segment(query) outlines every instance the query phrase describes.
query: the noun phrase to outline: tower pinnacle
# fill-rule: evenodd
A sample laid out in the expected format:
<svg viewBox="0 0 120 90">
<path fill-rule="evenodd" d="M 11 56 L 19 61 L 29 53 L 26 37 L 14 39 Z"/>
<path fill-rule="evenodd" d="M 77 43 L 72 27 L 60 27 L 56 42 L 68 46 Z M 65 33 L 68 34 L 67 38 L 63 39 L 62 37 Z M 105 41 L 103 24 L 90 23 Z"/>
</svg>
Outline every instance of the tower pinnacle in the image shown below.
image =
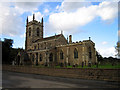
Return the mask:
<svg viewBox="0 0 120 90">
<path fill-rule="evenodd" d="M 42 21 L 41 21 L 43 25 L 43 16 L 42 18 Z"/>
<path fill-rule="evenodd" d="M 89 40 L 91 40 L 91 37 L 89 37 Z"/>
<path fill-rule="evenodd" d="M 28 15 L 27 18 L 26 22 L 28 25 Z"/>
<path fill-rule="evenodd" d="M 35 19 L 35 14 L 33 14 L 33 22 Z"/>
<path fill-rule="evenodd" d="M 61 29 L 61 34 L 63 34 L 63 31 Z"/>
</svg>

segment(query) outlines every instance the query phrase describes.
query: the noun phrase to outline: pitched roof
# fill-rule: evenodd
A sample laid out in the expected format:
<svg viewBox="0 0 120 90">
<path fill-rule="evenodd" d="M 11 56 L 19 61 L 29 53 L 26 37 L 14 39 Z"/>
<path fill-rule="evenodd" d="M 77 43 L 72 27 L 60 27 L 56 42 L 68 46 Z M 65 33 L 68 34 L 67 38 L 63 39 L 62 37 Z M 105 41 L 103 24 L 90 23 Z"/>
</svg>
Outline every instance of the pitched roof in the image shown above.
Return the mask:
<svg viewBox="0 0 120 90">
<path fill-rule="evenodd" d="M 49 37 L 44 38 L 36 40 L 35 42 L 45 41 L 55 39 L 56 36 L 56 39 L 61 36 L 63 35 L 61 34 L 57 34 L 59 35 L 56 35 Z"/>
</svg>

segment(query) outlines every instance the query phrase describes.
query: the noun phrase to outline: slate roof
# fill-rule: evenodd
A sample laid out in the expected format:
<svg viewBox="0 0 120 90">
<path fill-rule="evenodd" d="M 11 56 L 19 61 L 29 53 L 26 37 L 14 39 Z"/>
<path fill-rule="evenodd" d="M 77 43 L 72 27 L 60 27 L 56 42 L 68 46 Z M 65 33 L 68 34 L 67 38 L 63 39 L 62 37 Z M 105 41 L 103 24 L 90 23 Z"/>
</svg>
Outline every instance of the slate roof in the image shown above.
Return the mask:
<svg viewBox="0 0 120 90">
<path fill-rule="evenodd" d="M 61 36 L 63 35 L 61 34 L 59 34 L 54 36 L 43 38 L 44 39 L 39 39 L 34 42 L 38 42 L 45 41 L 55 39 L 56 36 L 56 39 Z"/>
</svg>

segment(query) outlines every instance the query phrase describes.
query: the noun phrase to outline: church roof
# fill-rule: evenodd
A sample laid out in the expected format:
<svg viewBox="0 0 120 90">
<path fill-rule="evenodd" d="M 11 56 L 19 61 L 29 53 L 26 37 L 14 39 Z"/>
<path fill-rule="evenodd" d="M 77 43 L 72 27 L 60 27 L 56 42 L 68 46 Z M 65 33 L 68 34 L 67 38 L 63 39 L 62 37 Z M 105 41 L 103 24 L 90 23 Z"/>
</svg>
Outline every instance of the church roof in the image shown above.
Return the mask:
<svg viewBox="0 0 120 90">
<path fill-rule="evenodd" d="M 45 41 L 50 40 L 52 40 L 56 38 L 56 39 L 60 37 L 60 36 L 64 36 L 61 34 L 57 34 L 59 35 L 56 35 L 49 37 L 44 38 L 36 40 L 35 42 Z"/>
</svg>

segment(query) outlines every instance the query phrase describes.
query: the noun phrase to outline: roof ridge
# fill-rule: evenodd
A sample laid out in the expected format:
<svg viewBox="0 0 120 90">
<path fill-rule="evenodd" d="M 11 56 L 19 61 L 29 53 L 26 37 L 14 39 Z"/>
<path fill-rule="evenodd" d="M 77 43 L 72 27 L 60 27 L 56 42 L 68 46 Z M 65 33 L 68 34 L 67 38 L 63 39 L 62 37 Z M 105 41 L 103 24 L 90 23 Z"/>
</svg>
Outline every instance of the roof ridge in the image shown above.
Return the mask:
<svg viewBox="0 0 120 90">
<path fill-rule="evenodd" d="M 44 37 L 47 38 L 58 36 L 62 34 L 59 34 L 57 35 L 52 36 L 48 37 Z"/>
<path fill-rule="evenodd" d="M 62 35 L 63 34 L 57 34 L 59 35 L 50 36 L 51 37 L 47 37 L 40 39 L 38 39 L 34 42 L 37 42 L 39 40 L 43 40 L 55 37 L 56 36 L 58 37 Z"/>
</svg>

